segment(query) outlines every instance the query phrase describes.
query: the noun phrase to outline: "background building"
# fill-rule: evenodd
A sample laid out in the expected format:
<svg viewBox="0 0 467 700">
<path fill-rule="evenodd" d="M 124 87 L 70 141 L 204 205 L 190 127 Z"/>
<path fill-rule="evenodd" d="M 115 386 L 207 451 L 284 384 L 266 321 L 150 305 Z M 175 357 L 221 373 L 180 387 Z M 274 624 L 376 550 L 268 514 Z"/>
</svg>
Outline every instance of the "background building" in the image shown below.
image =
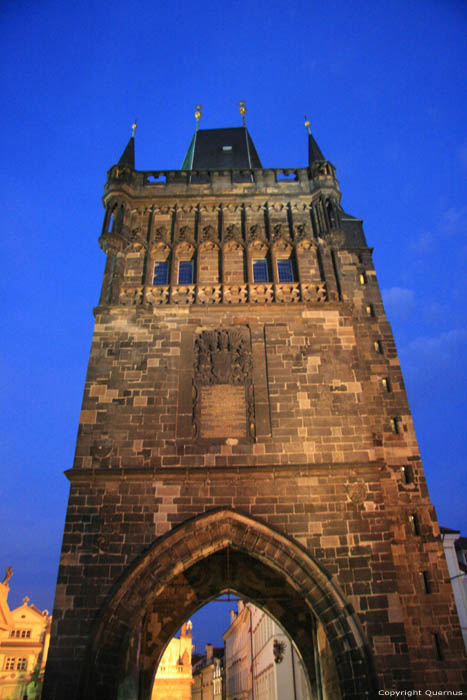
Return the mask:
<svg viewBox="0 0 467 700">
<path fill-rule="evenodd" d="M 188 622 L 182 626 L 179 638 L 175 637 L 171 639 L 158 666 L 154 682 L 152 694 L 152 700 L 192 700 L 192 654 L 193 650 L 192 637 L 192 624 Z"/>
<path fill-rule="evenodd" d="M 0 700 L 39 700 L 41 696 L 43 679 L 50 638 L 51 618 L 46 610 L 41 611 L 29 602 L 27 596 L 23 600 L 23 605 L 10 611 L 7 601 L 9 589 L 8 582 L 12 574 L 12 570 L 7 568 L 7 573 L 3 581 L 0 585 Z"/>
<path fill-rule="evenodd" d="M 467 537 L 460 537 L 460 531 L 449 529 L 450 528 L 440 527 L 444 550 L 446 557 L 453 593 L 466 650 L 467 650 Z M 424 581 L 425 588 L 430 586 L 430 580 Z"/>
<path fill-rule="evenodd" d="M 192 696 L 193 700 L 223 700 L 224 672 L 224 668 L 223 664 L 224 658 L 224 648 L 216 648 L 211 644 L 206 644 L 205 650 L 205 654 L 200 657 L 193 666 L 193 679 Z"/>
<path fill-rule="evenodd" d="M 231 625 L 224 634 L 225 646 L 225 668 L 226 700 L 307 700 L 311 700 L 310 690 L 303 665 L 288 635 L 263 611 L 252 604 L 238 601 L 238 612 L 231 611 Z"/>
</svg>

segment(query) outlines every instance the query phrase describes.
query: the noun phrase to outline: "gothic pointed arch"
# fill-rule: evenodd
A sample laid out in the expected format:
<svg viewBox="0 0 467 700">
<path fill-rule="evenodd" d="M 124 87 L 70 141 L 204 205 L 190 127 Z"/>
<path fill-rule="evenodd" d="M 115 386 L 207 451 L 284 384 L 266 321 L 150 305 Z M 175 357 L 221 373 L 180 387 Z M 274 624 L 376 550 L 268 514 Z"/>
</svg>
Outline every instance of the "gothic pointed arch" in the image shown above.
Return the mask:
<svg viewBox="0 0 467 700">
<path fill-rule="evenodd" d="M 100 612 L 94 626 L 88 651 L 88 660 L 82 687 L 86 697 L 90 699 L 99 698 L 100 689 L 108 686 L 112 674 L 121 686 L 128 683 L 130 676 L 139 686 L 139 699 L 148 700 L 155 668 L 167 644 L 185 619 L 205 603 L 227 590 L 231 590 L 246 598 L 257 602 L 279 622 L 294 640 L 311 674 L 313 670 L 313 652 L 310 632 L 313 619 L 318 619 L 324 630 L 332 652 L 339 676 L 342 696 L 346 697 L 350 683 L 361 697 L 375 689 L 370 652 L 353 609 L 332 577 L 298 542 L 259 520 L 235 510 L 216 509 L 187 520 L 160 538 L 131 565 L 115 585 Z M 245 565 L 250 567 L 251 575 L 245 578 Z M 118 697 L 116 686 L 110 698 Z"/>
</svg>

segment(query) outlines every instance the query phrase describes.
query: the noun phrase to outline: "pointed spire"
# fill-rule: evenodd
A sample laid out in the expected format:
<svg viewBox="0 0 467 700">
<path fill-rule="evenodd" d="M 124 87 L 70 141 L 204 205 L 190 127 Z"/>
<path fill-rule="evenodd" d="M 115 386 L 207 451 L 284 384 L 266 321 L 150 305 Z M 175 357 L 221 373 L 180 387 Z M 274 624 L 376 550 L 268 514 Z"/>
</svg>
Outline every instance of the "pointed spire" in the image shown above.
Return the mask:
<svg viewBox="0 0 467 700">
<path fill-rule="evenodd" d="M 248 160 L 248 166 L 251 170 L 252 166 L 249 141 L 250 138 L 246 126 L 245 114 L 246 114 L 246 105 L 245 101 L 239 101 L 239 110 L 242 118 L 243 126 L 245 131 L 246 143 L 247 154 Z"/>
<path fill-rule="evenodd" d="M 181 170 L 189 170 L 193 169 L 193 163 L 197 136 L 199 129 L 199 123 L 202 116 L 202 105 L 196 105 L 194 114 L 196 121 L 196 128 L 189 147 L 182 164 Z"/>
<path fill-rule="evenodd" d="M 118 163 L 119 166 L 127 166 L 133 169 L 135 168 L 135 132 L 137 127 L 137 123 L 135 119 L 132 125 L 132 133 L 129 141 Z"/>
<path fill-rule="evenodd" d="M 310 127 L 310 122 L 305 114 L 305 120 L 304 124 L 307 129 L 308 133 L 308 149 L 309 165 L 316 161 L 324 161 L 325 159 L 311 132 Z"/>
<path fill-rule="evenodd" d="M 196 105 L 195 108 L 195 113 L 194 113 L 196 121 L 196 131 L 200 130 L 199 129 L 199 122 L 202 116 L 202 106 L 200 105 Z"/>
</svg>

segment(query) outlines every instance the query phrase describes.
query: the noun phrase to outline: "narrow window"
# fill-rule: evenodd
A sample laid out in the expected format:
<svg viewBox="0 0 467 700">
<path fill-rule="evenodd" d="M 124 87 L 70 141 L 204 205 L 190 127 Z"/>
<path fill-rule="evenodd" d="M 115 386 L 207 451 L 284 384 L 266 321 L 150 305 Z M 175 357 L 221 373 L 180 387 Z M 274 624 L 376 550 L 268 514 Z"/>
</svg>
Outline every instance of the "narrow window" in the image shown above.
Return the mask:
<svg viewBox="0 0 467 700">
<path fill-rule="evenodd" d="M 154 266 L 153 285 L 168 285 L 168 279 L 169 265 L 168 261 L 155 262 Z"/>
<path fill-rule="evenodd" d="M 293 274 L 292 263 L 290 259 L 282 259 L 277 261 L 278 279 L 280 283 L 291 283 L 294 281 Z"/>
<path fill-rule="evenodd" d="M 361 285 L 366 285 L 367 283 L 367 279 L 365 273 L 361 273 L 359 276 L 359 280 Z"/>
<path fill-rule="evenodd" d="M 269 281 L 267 259 L 259 259 L 253 261 L 253 279 L 254 283 L 266 283 Z"/>
<path fill-rule="evenodd" d="M 19 670 L 26 670 L 27 662 L 26 658 L 22 657 L 18 658 L 16 669 Z"/>
<path fill-rule="evenodd" d="M 180 261 L 179 266 L 178 283 L 179 285 L 188 284 L 193 284 L 193 261 Z"/>
<path fill-rule="evenodd" d="M 408 519 L 409 523 L 409 527 L 412 534 L 419 536 L 420 532 L 419 529 L 419 525 L 418 518 L 416 514 L 409 514 Z"/>
<path fill-rule="evenodd" d="M 375 352 L 379 354 L 383 354 L 382 351 L 382 345 L 380 341 L 379 340 L 375 340 L 373 344 Z"/>
<path fill-rule="evenodd" d="M 26 635 L 27 638 L 30 638 L 31 636 L 31 630 L 27 630 Z"/>
<path fill-rule="evenodd" d="M 366 312 L 367 315 L 372 317 L 376 314 L 374 314 L 374 309 L 372 304 L 368 304 L 365 308 Z"/>
<path fill-rule="evenodd" d="M 428 594 L 431 592 L 431 589 L 427 571 L 421 571 L 420 573 L 419 571 L 420 582 L 421 588 L 423 593 Z"/>
<path fill-rule="evenodd" d="M 14 670 L 14 666 L 15 660 L 13 657 L 6 657 L 5 662 L 4 670 Z"/>
<path fill-rule="evenodd" d="M 394 434 L 398 434 L 400 433 L 400 429 L 399 425 L 400 419 L 396 417 L 391 419 L 390 420 L 390 424 L 391 430 Z"/>
<path fill-rule="evenodd" d="M 407 485 L 413 482 L 413 476 L 412 471 L 410 466 L 404 465 L 400 467 L 402 482 Z"/>
<path fill-rule="evenodd" d="M 443 660 L 444 658 L 442 648 L 440 635 L 437 633 L 433 633 L 433 639 L 436 652 L 437 659 L 439 660 Z"/>
<path fill-rule="evenodd" d="M 391 387 L 390 382 L 388 378 L 382 378 L 381 382 L 384 390 L 389 393 L 391 392 Z"/>
</svg>

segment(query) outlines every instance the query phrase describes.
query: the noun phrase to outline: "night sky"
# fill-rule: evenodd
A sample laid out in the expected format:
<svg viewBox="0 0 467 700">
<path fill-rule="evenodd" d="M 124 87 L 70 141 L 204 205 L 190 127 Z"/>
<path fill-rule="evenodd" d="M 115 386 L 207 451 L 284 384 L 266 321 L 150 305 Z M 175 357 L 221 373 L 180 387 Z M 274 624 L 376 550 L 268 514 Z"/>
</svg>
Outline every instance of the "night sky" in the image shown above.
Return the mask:
<svg viewBox="0 0 467 700">
<path fill-rule="evenodd" d="M 345 210 L 363 219 L 388 317 L 394 332 L 432 500 L 441 524 L 467 533 L 465 415 L 467 332 L 465 322 L 467 124 L 465 82 L 467 6 L 464 0 L 344 0 L 275 2 L 270 0 L 134 2 L 77 2 L 5 0 L 2 4 L 3 37 L 1 186 L 3 331 L 0 355 L 2 365 L 0 567 L 14 566 L 9 603 L 14 608 L 26 594 L 39 607 L 51 610 L 68 492 L 64 470 L 71 467 L 93 324 L 92 308 L 97 305 L 105 258 L 97 243 L 104 215 L 101 200 L 107 170 L 119 159 L 137 117 L 136 166 L 140 170 L 180 168 L 194 130 L 193 106 L 203 104 L 202 128 L 241 126 L 237 101 L 246 100 L 248 127 L 264 167 L 298 167 L 307 165 L 307 141 L 302 115 L 309 114 L 312 132 L 326 158 L 336 166 Z M 222 642 L 195 620 L 193 632 L 199 652 L 207 641 Z"/>
</svg>

